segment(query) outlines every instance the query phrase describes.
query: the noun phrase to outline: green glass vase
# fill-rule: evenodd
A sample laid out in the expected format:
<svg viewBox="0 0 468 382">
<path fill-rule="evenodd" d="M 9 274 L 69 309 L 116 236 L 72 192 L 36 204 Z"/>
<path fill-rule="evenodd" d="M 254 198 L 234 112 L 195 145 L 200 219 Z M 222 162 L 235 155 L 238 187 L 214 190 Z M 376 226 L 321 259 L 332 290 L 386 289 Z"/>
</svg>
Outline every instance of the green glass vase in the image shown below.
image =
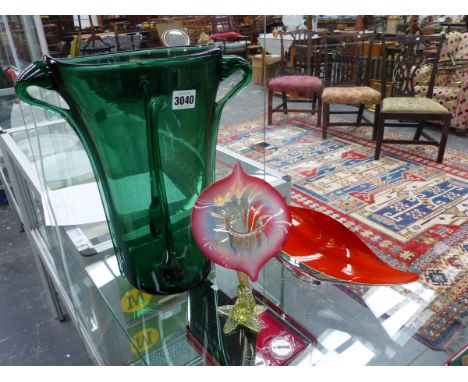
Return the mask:
<svg viewBox="0 0 468 382">
<path fill-rule="evenodd" d="M 19 98 L 25 102 L 57 112 L 66 119 L 79 136 L 91 161 L 105 209 L 121 272 L 137 289 L 154 294 L 171 294 L 188 290 L 206 278 L 212 265 L 193 240 L 190 222 L 191 210 L 200 192 L 214 181 L 217 133 L 222 109 L 227 101 L 247 85 L 252 75 L 250 64 L 238 56 L 223 56 L 220 46 L 214 45 L 134 51 L 58 60 L 48 57 L 29 66 L 18 78 L 16 89 Z M 65 109 L 33 97 L 27 92 L 30 85 L 57 91 L 70 107 Z M 238 70 L 242 73 L 242 79 L 217 103 L 216 96 L 220 82 Z"/>
</svg>

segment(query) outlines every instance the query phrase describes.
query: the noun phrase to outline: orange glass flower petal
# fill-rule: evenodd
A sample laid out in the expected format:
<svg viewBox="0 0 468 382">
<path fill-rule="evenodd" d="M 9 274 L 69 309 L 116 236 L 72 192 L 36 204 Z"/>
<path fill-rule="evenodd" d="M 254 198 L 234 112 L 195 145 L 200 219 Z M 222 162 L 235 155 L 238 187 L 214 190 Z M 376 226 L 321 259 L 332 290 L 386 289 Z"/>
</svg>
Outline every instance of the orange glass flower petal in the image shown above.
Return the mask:
<svg viewBox="0 0 468 382">
<path fill-rule="evenodd" d="M 385 285 L 409 283 L 418 280 L 419 275 L 413 272 L 401 271 L 392 267 L 383 261 L 355 234 L 343 225 L 325 214 L 309 209 L 291 206 L 292 225 L 288 239 L 278 259 L 295 272 L 303 276 L 308 276 L 323 281 L 338 283 L 351 283 L 375 285 Z"/>
</svg>

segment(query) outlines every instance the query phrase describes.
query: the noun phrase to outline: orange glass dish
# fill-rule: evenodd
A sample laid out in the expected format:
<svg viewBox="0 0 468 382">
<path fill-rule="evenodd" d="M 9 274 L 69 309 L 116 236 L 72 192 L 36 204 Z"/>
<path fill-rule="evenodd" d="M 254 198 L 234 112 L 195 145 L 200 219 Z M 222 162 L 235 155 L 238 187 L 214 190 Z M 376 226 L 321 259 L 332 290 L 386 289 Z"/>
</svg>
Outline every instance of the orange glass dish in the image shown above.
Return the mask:
<svg viewBox="0 0 468 382">
<path fill-rule="evenodd" d="M 292 218 L 292 224 L 288 239 L 277 258 L 293 271 L 301 276 L 311 277 L 320 281 L 326 281 L 336 283 L 346 283 L 376 285 L 388 285 L 410 283 L 418 280 L 419 275 L 413 272 L 401 271 L 390 266 L 373 253 L 359 237 L 343 225 L 325 214 L 309 209 L 293 206 L 289 206 Z"/>
</svg>

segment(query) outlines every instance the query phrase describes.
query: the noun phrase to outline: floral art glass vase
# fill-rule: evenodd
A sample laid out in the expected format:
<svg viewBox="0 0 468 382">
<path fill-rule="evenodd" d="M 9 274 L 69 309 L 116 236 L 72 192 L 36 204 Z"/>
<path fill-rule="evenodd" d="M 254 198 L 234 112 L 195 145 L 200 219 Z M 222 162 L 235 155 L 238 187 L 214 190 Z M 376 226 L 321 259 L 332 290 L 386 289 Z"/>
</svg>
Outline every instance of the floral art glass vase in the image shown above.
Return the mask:
<svg viewBox="0 0 468 382">
<path fill-rule="evenodd" d="M 280 252 L 287 239 L 292 222 L 288 206 L 278 191 L 266 181 L 247 174 L 243 171 L 241 164 L 237 161 L 231 174 L 207 187 L 199 196 L 192 211 L 192 226 L 195 239 L 204 254 L 218 265 L 237 271 L 239 282 L 237 299 L 234 305 L 227 305 L 217 308 L 220 314 L 228 317 L 223 329 L 226 334 L 232 333 L 239 325 L 258 333 L 263 327 L 259 317 L 266 309 L 263 305 L 258 305 L 249 287 L 248 278 L 255 282 L 262 267 Z"/>
<path fill-rule="evenodd" d="M 211 262 L 198 248 L 192 236 L 190 218 L 192 208 L 200 192 L 214 181 L 214 173 L 217 133 L 222 109 L 226 102 L 247 85 L 251 77 L 251 68 L 247 60 L 234 56 L 223 56 L 221 47 L 211 45 L 147 50 L 115 53 L 59 60 L 47 57 L 30 65 L 18 78 L 16 90 L 20 99 L 33 105 L 57 112 L 66 119 L 81 139 L 93 167 L 107 217 L 121 272 L 137 289 L 154 294 L 171 294 L 188 290 L 206 278 L 211 269 Z M 32 97 L 27 90 L 32 85 L 59 92 L 68 105 L 68 110 Z M 216 97 L 219 83 L 237 71 L 242 72 L 242 78 L 216 103 Z"/>
</svg>

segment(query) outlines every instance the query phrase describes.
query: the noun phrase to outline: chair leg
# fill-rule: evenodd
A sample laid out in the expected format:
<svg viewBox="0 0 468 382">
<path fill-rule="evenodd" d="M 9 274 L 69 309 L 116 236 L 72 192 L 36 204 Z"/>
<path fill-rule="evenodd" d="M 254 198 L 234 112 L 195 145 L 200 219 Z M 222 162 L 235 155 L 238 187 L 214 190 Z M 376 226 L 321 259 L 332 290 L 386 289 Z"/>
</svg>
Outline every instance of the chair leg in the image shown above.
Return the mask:
<svg viewBox="0 0 468 382">
<path fill-rule="evenodd" d="M 272 123 L 272 106 L 273 92 L 270 88 L 268 91 L 268 124 L 271 125 Z"/>
<path fill-rule="evenodd" d="M 361 104 L 358 111 L 356 123 L 358 127 L 361 125 L 362 122 L 362 118 L 365 104 Z"/>
<path fill-rule="evenodd" d="M 422 132 L 424 128 L 424 124 L 421 122 L 420 122 L 416 130 L 415 134 L 413 138 L 413 140 L 419 140 Z"/>
<path fill-rule="evenodd" d="M 323 114 L 322 135 L 322 139 L 327 139 L 327 131 L 329 123 L 329 109 L 330 105 L 326 103 L 324 103 L 322 107 L 323 107 Z"/>
<path fill-rule="evenodd" d="M 373 126 L 372 141 L 376 141 L 377 137 L 378 126 L 380 115 L 380 104 L 376 104 L 375 106 L 374 121 Z"/>
<path fill-rule="evenodd" d="M 449 132 L 450 126 L 451 118 L 447 118 L 447 119 L 444 124 L 444 126 L 442 132 L 441 141 L 440 139 L 438 154 L 437 159 L 437 163 L 442 163 L 445 151 L 445 149 Z"/>
<path fill-rule="evenodd" d="M 317 94 L 314 94 L 312 104 L 312 110 L 311 114 L 314 115 L 316 110 L 317 96 Z"/>
<path fill-rule="evenodd" d="M 288 114 L 287 103 L 287 96 L 285 92 L 282 92 L 283 108 L 283 110 L 284 114 Z"/>
<path fill-rule="evenodd" d="M 380 157 L 382 143 L 384 136 L 384 129 L 385 123 L 384 119 L 381 114 L 380 116 L 379 114 L 378 123 L 377 138 L 375 152 L 374 159 L 379 161 Z"/>
<path fill-rule="evenodd" d="M 318 104 L 317 121 L 317 126 L 320 127 L 322 126 L 322 105 L 321 96 L 319 96 L 318 99 Z"/>
</svg>

